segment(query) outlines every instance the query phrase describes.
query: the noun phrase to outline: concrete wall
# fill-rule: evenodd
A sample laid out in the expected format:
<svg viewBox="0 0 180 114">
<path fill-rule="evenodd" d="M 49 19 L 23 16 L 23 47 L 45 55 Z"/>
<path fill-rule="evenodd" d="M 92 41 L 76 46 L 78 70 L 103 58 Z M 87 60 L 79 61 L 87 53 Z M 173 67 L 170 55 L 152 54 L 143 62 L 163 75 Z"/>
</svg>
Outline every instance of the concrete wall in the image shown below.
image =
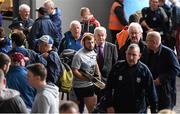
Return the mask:
<svg viewBox="0 0 180 114">
<path fill-rule="evenodd" d="M 107 28 L 108 22 L 109 12 L 111 5 L 113 1 L 114 0 L 54 0 L 54 1 L 56 4 L 56 6 L 62 9 L 62 27 L 63 33 L 68 30 L 69 26 L 69 23 L 73 20 L 80 20 L 80 8 L 84 6 L 89 7 L 91 11 L 99 22 L 101 23 L 101 25 Z M 36 6 L 37 8 L 43 5 L 44 0 L 36 0 Z M 109 30 L 108 33 L 109 35 Z M 102 7 L 99 7 L 100 6 Z"/>
<path fill-rule="evenodd" d="M 67 31 L 68 31 L 70 22 L 73 20 L 79 20 L 80 22 L 80 8 L 84 6 L 89 7 L 91 11 L 96 18 L 101 24 L 103 26 L 107 28 L 108 22 L 109 12 L 111 5 L 113 1 L 114 0 L 54 0 L 56 7 L 59 7 L 62 11 L 62 29 L 63 33 Z M 13 8 L 15 12 L 14 16 L 16 17 L 18 13 L 18 5 L 20 5 L 24 3 L 29 4 L 27 5 L 31 6 L 31 17 L 35 20 L 37 17 L 37 12 L 35 12 L 35 9 L 41 7 L 43 4 L 45 0 L 16 0 L 18 1 L 14 2 L 14 6 L 17 6 Z M 9 32 L 8 26 L 11 22 L 11 20 L 4 20 L 3 26 L 5 27 L 8 32 Z M 108 33 L 109 35 L 109 31 L 107 31 Z M 99 7 L 100 6 L 102 7 Z"/>
</svg>

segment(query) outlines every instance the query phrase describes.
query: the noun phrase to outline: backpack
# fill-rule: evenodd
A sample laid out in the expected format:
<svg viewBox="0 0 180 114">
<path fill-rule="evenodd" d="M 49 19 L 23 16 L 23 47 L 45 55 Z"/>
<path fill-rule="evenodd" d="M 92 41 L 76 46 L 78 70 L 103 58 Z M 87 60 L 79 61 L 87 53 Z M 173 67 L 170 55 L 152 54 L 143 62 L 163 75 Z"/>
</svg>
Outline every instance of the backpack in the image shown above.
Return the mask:
<svg viewBox="0 0 180 114">
<path fill-rule="evenodd" d="M 72 88 L 73 78 L 73 74 L 71 69 L 69 65 L 63 62 L 62 63 L 62 73 L 60 74 L 59 83 L 58 81 L 59 85 L 58 83 L 61 92 L 68 93 L 70 92 Z"/>
<path fill-rule="evenodd" d="M 73 85 L 73 75 L 72 70 L 70 66 L 71 66 L 71 64 L 73 57 L 76 52 L 75 50 L 69 49 L 65 49 L 64 51 L 63 49 L 63 53 L 62 51 L 60 57 L 62 65 L 62 73 L 61 71 L 60 76 L 58 82 L 58 86 L 60 90 L 61 93 L 62 91 L 62 96 L 61 98 L 63 101 L 64 93 L 67 93 L 67 98 L 68 96 L 67 100 L 69 100 L 69 93 L 71 92 Z"/>
</svg>

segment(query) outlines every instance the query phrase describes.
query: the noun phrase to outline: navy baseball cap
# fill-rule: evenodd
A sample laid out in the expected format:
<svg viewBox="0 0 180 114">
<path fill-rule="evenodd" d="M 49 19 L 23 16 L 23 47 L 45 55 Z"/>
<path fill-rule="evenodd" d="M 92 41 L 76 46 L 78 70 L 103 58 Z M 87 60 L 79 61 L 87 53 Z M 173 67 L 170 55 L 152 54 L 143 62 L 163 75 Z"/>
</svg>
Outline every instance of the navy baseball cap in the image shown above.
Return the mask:
<svg viewBox="0 0 180 114">
<path fill-rule="evenodd" d="M 42 7 L 41 7 L 38 9 L 35 10 L 37 11 L 41 14 L 43 15 L 48 14 L 48 10 L 46 8 Z"/>
<path fill-rule="evenodd" d="M 19 29 L 24 30 L 24 26 L 22 21 L 16 21 L 14 22 L 10 25 L 9 26 L 10 29 L 16 28 Z"/>
</svg>

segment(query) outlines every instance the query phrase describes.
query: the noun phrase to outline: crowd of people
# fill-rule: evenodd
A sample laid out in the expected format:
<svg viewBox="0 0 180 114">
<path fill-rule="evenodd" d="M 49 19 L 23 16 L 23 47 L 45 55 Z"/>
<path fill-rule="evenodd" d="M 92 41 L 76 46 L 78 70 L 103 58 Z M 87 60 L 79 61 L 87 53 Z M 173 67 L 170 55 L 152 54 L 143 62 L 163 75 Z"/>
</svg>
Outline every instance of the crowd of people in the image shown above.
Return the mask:
<svg viewBox="0 0 180 114">
<path fill-rule="evenodd" d="M 141 12 L 132 14 L 127 21 L 125 16 L 123 0 L 114 0 L 110 13 L 108 28 L 103 27 L 99 21 L 94 17 L 91 11 L 88 7 L 81 7 L 80 12 L 81 20 L 72 20 L 69 25 L 69 30 L 62 34 L 61 10 L 55 7 L 55 3 L 51 0 L 46 0 L 41 8 L 36 10 L 38 13 L 38 18 L 34 20 L 30 18 L 30 7 L 26 4 L 19 5 L 19 16 L 15 18 L 9 26 L 11 32 L 7 34 L 2 26 L 0 29 L 0 112 L 7 113 L 79 113 L 83 113 L 86 106 L 88 113 L 147 113 L 148 108 L 152 113 L 163 112 L 164 110 L 172 111 L 176 104 L 176 77 L 180 75 L 179 54 L 179 48 L 175 41 L 178 41 L 179 37 L 178 27 L 172 24 L 171 7 L 165 4 L 165 0 L 149 0 L 149 7 L 143 8 Z M 72 70 L 73 76 L 73 81 L 72 90 L 68 94 L 69 99 L 65 103 L 61 103 L 60 96 L 61 91 L 57 84 L 63 71 L 62 57 L 60 58 L 61 53 L 68 49 L 74 50 L 76 52 L 73 57 L 69 66 Z M 106 86 L 102 88 L 95 83 L 94 78 Z M 111 37 L 106 33 L 109 29 Z M 106 38 L 111 39 L 111 43 L 107 41 Z M 95 78 L 86 77 L 88 74 Z M 177 32 L 176 37 L 171 34 Z M 176 45 L 177 55 L 174 51 Z M 175 5 L 174 0 L 171 5 Z"/>
</svg>

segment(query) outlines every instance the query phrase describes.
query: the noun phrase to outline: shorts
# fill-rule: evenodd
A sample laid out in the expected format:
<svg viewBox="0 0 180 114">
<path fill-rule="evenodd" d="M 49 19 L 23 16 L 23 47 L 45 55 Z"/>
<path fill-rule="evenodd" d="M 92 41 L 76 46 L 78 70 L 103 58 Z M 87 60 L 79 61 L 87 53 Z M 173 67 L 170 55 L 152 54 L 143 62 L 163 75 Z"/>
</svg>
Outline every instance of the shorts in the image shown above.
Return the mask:
<svg viewBox="0 0 180 114">
<path fill-rule="evenodd" d="M 95 92 L 94 85 L 91 86 L 82 88 L 74 88 L 74 91 L 78 99 L 79 100 L 83 99 L 85 97 L 90 97 L 95 95 Z"/>
</svg>

